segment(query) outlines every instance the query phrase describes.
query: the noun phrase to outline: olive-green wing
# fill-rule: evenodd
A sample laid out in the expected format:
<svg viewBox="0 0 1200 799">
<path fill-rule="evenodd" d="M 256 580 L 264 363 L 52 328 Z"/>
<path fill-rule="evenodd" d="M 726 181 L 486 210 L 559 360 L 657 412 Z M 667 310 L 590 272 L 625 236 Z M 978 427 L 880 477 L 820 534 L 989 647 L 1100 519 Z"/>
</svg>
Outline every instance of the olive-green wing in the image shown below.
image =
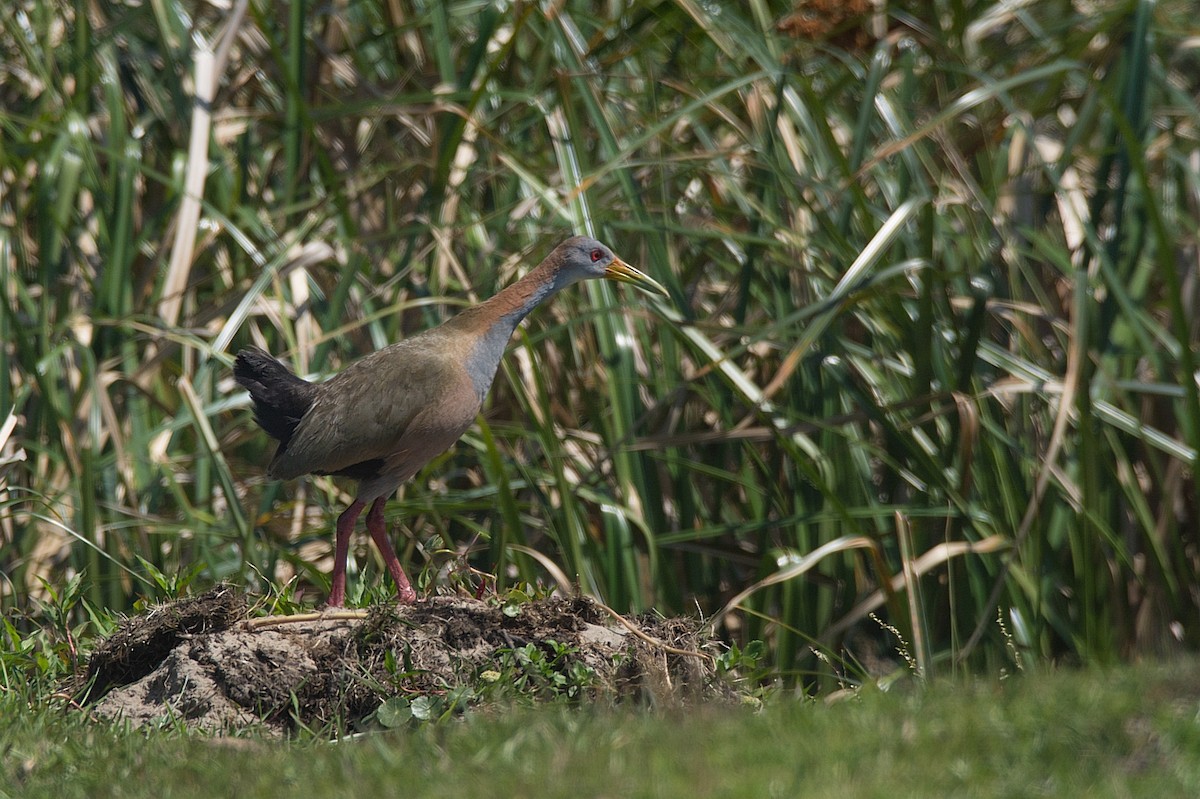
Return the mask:
<svg viewBox="0 0 1200 799">
<path fill-rule="evenodd" d="M 452 360 L 409 345 L 410 340 L 379 351 L 356 362 L 320 387 L 320 394 L 301 421 L 287 446 L 277 454 L 270 467 L 272 477 L 290 479 L 308 473 L 335 473 L 365 461 L 388 458 L 410 446 L 406 439 L 414 420 L 443 402 L 446 388 L 459 382 L 454 372 L 462 368 Z"/>
</svg>

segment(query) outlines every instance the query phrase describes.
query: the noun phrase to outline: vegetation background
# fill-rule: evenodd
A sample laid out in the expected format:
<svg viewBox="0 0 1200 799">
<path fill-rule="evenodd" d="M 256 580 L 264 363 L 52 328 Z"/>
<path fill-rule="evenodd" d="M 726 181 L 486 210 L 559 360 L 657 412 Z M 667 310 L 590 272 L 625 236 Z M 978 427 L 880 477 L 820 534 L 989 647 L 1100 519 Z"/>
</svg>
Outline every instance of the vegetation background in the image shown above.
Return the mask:
<svg viewBox="0 0 1200 799">
<path fill-rule="evenodd" d="M 921 674 L 1119 660 L 1200 644 L 1197 456 L 1200 428 L 1196 364 L 1200 189 L 1200 46 L 1191 2 L 934 2 L 431 2 L 227 3 L 13 0 L 0 7 L 0 594 L 9 633 L 51 620 L 68 640 L 95 631 L 98 615 L 224 579 L 262 591 L 271 583 L 322 587 L 333 515 L 349 488 L 327 479 L 276 485 L 263 474 L 272 449 L 229 376 L 232 352 L 256 342 L 310 375 L 328 375 L 362 353 L 423 328 L 515 279 L 568 233 L 594 233 L 672 290 L 661 304 L 598 284 L 564 294 L 535 315 L 514 342 L 478 425 L 389 504 L 388 520 L 427 589 L 489 571 L 501 585 L 569 582 L 618 609 L 703 614 L 732 642 L 765 641 L 767 674 L 823 682 L 889 667 L 895 645 Z M 359 590 L 387 585 L 365 544 L 356 551 Z"/>
</svg>

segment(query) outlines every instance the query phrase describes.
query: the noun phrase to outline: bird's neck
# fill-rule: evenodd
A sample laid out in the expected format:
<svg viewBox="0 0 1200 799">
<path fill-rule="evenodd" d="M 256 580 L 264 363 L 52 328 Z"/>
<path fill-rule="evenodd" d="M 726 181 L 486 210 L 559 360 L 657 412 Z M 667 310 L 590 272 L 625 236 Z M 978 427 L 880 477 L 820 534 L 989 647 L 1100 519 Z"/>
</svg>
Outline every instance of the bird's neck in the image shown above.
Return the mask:
<svg viewBox="0 0 1200 799">
<path fill-rule="evenodd" d="M 557 264 L 543 262 L 521 279 L 507 287 L 486 301 L 461 312 L 442 326 L 448 332 L 466 336 L 470 342 L 464 366 L 473 383 L 481 402 L 489 389 L 507 344 L 517 326 L 529 312 L 559 291 L 568 281 L 563 280 Z"/>
<path fill-rule="evenodd" d="M 555 264 L 544 262 L 519 280 L 508 286 L 486 301 L 461 312 L 446 324 L 454 327 L 466 329 L 481 337 L 499 337 L 504 343 L 528 313 L 559 291 L 565 284 L 560 278 L 560 271 Z"/>
</svg>

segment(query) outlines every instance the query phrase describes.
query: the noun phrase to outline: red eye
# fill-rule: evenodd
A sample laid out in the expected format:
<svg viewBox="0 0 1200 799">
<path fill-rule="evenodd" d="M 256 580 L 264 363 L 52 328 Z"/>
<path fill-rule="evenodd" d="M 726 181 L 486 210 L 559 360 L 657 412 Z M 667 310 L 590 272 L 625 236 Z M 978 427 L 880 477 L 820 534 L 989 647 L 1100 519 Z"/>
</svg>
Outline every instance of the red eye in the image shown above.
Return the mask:
<svg viewBox="0 0 1200 799">
<path fill-rule="evenodd" d="M 591 262 L 597 262 L 601 260 L 603 256 L 602 250 L 598 249 L 593 249 L 590 254 Z"/>
</svg>

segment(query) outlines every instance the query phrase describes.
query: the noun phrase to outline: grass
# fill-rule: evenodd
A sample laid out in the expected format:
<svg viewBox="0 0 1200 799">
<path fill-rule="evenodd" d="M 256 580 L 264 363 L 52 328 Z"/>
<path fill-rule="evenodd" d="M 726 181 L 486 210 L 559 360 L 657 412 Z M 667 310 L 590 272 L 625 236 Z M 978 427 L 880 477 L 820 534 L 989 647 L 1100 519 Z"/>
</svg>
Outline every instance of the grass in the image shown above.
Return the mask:
<svg viewBox="0 0 1200 799">
<path fill-rule="evenodd" d="M 869 691 L 831 703 L 774 698 L 758 713 L 749 707 L 712 707 L 636 712 L 623 709 L 521 709 L 400 732 L 370 734 L 331 745 L 301 740 L 286 743 L 252 739 L 212 739 L 170 732 L 127 732 L 86 722 L 78 713 L 44 704 L 31 708 L 11 693 L 0 697 L 0 796 L 110 797 L 273 796 L 294 789 L 328 797 L 386 793 L 403 784 L 405 796 L 495 795 L 584 796 L 863 796 L 1189 796 L 1200 787 L 1197 664 L 1182 660 L 1168 666 L 1052 672 L 1033 679 L 943 681 L 923 690 Z"/>
<path fill-rule="evenodd" d="M 480 423 L 388 505 L 388 521 L 427 586 L 466 566 L 495 574 L 500 585 L 566 579 L 618 609 L 707 614 L 732 642 L 765 641 L 775 677 L 831 686 L 843 665 L 892 640 L 873 612 L 906 639 L 923 674 L 997 673 L 1015 661 L 1101 663 L 1195 647 L 1200 623 L 1196 461 L 1200 432 L 1195 360 L 1198 112 L 1190 4 L 1126 0 L 1092 4 L 887 4 L 882 15 L 800 24 L 788 3 L 763 0 L 727 7 L 682 0 L 628 4 L 424 2 L 209 6 L 22 0 L 0 10 L 0 347 L 0 607 L 25 631 L 49 588 L 83 575 L 68 625 L 164 593 L 164 583 L 323 584 L 331 521 L 350 489 L 325 478 L 279 486 L 262 477 L 271 450 L 228 375 L 233 351 L 257 342 L 316 377 L 498 289 L 570 232 L 593 232 L 672 290 L 661 305 L 593 284 L 539 311 L 514 342 Z M 375 586 L 381 572 L 367 548 L 356 548 L 357 581 Z"/>
<path fill-rule="evenodd" d="M 292 785 L 314 794 L 499 795 L 1196 795 L 1200 785 L 1195 662 L 1096 668 L 1197 646 L 1200 418 L 1195 376 L 1198 105 L 1192 4 L 1174 1 L 893 4 L 841 20 L 794 16 L 791 2 L 484 3 L 479 0 L 206 5 L 18 0 L 0 11 L 0 797 L 275 795 Z M 331 523 L 349 488 L 324 478 L 279 486 L 262 478 L 270 450 L 228 374 L 233 351 L 256 342 L 317 377 L 497 290 L 572 232 L 595 233 L 671 289 L 671 302 L 653 304 L 601 285 L 562 295 L 515 339 L 479 424 L 389 504 L 388 518 L 426 590 L 485 571 L 499 584 L 572 582 L 618 609 L 705 614 L 737 657 L 753 651 L 766 707 L 669 709 L 521 708 L 339 741 L 214 740 L 171 729 L 135 733 L 89 722 L 55 693 L 121 611 L 229 579 L 297 607 L 323 592 Z M 370 549 L 356 547 L 352 597 L 365 603 L 388 593 Z"/>
</svg>

